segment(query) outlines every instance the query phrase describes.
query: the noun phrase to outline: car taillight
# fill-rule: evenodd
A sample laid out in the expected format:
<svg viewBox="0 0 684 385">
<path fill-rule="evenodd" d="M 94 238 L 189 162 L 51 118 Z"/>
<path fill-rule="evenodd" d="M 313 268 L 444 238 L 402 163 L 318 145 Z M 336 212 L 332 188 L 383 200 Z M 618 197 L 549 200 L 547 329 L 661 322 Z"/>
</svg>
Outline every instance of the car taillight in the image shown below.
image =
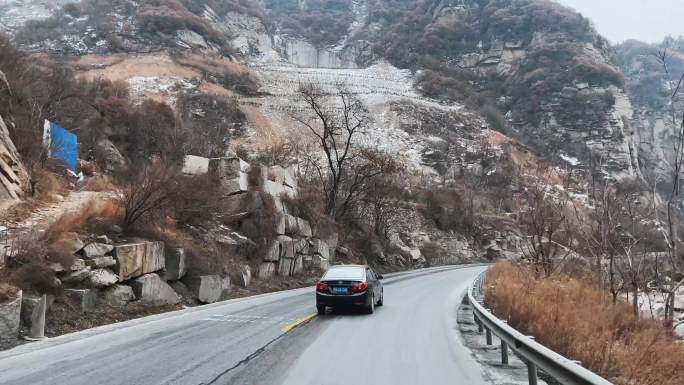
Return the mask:
<svg viewBox="0 0 684 385">
<path fill-rule="evenodd" d="M 316 291 L 325 293 L 329 293 L 330 292 L 330 288 L 329 285 L 323 282 L 318 282 L 316 285 Z"/>
<path fill-rule="evenodd" d="M 369 287 L 368 283 L 364 282 L 357 282 L 352 285 L 352 292 L 362 292 L 366 291 Z"/>
</svg>

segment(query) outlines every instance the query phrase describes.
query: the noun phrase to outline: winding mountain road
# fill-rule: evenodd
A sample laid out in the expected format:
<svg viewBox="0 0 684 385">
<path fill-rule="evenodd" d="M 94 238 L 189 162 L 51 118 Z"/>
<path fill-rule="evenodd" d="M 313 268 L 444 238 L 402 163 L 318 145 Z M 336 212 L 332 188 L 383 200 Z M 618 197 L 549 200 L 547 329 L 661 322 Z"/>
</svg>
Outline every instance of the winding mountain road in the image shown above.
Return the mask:
<svg viewBox="0 0 684 385">
<path fill-rule="evenodd" d="M 102 327 L 19 347 L 0 354 L 0 384 L 33 385 L 58 385 L 243 384 L 329 385 L 344 384 L 419 384 L 482 385 L 486 383 L 481 369 L 461 342 L 456 321 L 457 307 L 467 286 L 484 267 L 437 268 L 393 275 L 385 280 L 385 305 L 369 316 L 352 310 L 338 311 L 315 318 L 313 288 L 306 288 L 219 303 Z"/>
</svg>

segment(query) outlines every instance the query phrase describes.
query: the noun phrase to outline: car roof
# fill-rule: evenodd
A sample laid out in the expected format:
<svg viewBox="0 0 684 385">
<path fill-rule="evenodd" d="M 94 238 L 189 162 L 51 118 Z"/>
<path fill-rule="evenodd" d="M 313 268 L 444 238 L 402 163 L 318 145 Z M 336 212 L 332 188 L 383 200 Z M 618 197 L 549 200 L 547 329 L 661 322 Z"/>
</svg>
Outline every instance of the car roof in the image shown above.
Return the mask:
<svg viewBox="0 0 684 385">
<path fill-rule="evenodd" d="M 362 279 L 365 277 L 366 265 L 336 265 L 330 267 L 324 275 L 323 279 Z"/>
<path fill-rule="evenodd" d="M 368 267 L 368 265 L 352 264 L 342 264 L 340 265 L 333 265 L 328 268 L 330 269 L 347 267 L 355 267 L 364 268 Z"/>
</svg>

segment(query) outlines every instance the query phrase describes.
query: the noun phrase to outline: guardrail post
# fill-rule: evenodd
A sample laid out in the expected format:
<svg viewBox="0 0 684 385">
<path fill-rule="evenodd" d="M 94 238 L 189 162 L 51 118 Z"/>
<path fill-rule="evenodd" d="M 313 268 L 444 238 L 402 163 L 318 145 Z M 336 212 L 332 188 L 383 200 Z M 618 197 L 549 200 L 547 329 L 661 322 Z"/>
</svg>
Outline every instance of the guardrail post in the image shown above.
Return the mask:
<svg viewBox="0 0 684 385">
<path fill-rule="evenodd" d="M 508 348 L 506 342 L 502 339 L 501 342 L 501 360 L 503 365 L 509 365 Z"/>
<path fill-rule="evenodd" d="M 485 327 L 486 333 L 486 342 L 488 346 L 491 346 L 493 343 L 492 338 L 492 334 L 491 329 Z"/>
<path fill-rule="evenodd" d="M 528 379 L 529 385 L 538 385 L 538 373 L 537 366 L 533 363 L 528 361 L 527 363 L 528 371 Z"/>
<path fill-rule="evenodd" d="M 484 329 L 482 321 L 475 315 L 474 316 L 475 321 L 478 326 L 478 333 L 481 334 L 483 333 Z"/>
<path fill-rule="evenodd" d="M 35 306 L 31 315 L 31 326 L 30 330 L 29 335 L 25 340 L 33 341 L 37 341 L 45 339 L 45 321 L 47 306 L 47 295 L 43 294 L 38 304 Z"/>
</svg>

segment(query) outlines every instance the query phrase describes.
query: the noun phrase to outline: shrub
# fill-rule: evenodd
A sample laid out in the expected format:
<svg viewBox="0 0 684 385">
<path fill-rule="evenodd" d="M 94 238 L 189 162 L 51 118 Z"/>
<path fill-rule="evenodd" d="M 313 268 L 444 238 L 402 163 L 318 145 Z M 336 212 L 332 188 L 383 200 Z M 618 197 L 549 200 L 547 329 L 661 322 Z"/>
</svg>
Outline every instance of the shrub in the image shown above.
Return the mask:
<svg viewBox="0 0 684 385">
<path fill-rule="evenodd" d="M 12 284 L 28 293 L 60 295 L 61 291 L 61 283 L 55 276 L 54 272 L 42 265 L 36 264 L 27 264 L 16 270 L 10 277 Z"/>
<path fill-rule="evenodd" d="M 129 175 L 122 184 L 122 193 L 118 201 L 122 214 L 122 225 L 125 231 L 130 231 L 144 222 L 153 222 L 164 217 L 178 193 L 178 173 L 173 167 L 161 161 L 159 164 L 152 165 L 139 170 L 137 175 Z"/>
<path fill-rule="evenodd" d="M 605 377 L 618 385 L 675 385 L 682 382 L 678 374 L 684 366 L 684 346 L 675 342 L 670 332 L 658 322 L 636 319 L 628 305 L 620 302 L 614 304 L 609 294 L 595 288 L 592 284 L 564 276 L 536 280 L 534 273 L 526 266 L 503 262 L 491 268 L 486 289 L 486 302 L 495 314 L 523 333 L 535 336 L 540 342 L 563 355 L 582 362 L 583 366 Z"/>
</svg>

